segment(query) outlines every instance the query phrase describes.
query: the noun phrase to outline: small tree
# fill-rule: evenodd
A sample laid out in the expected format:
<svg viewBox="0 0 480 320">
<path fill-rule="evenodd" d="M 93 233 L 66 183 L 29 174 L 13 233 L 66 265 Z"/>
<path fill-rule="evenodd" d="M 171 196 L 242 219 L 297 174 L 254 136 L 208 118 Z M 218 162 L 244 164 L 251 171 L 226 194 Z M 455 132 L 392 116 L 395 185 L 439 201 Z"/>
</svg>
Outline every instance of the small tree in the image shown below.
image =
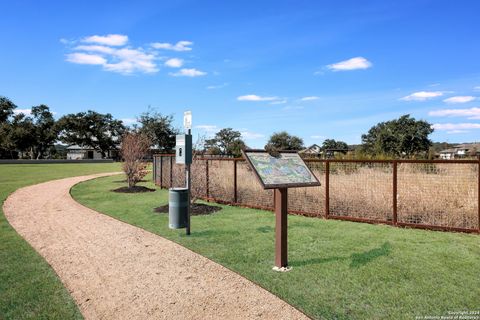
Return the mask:
<svg viewBox="0 0 480 320">
<path fill-rule="evenodd" d="M 180 131 L 173 126 L 173 116 L 169 115 L 165 116 L 160 113 L 150 110 L 141 114 L 137 119 L 141 126 L 138 131 L 148 136 L 152 142 L 152 145 L 159 149 L 160 151 L 165 152 L 171 152 L 175 146 L 176 141 L 175 137 Z"/>
<path fill-rule="evenodd" d="M 122 167 L 127 177 L 128 188 L 133 188 L 148 173 L 146 169 L 148 165 L 143 160 L 148 153 L 151 142 L 148 136 L 140 133 L 126 133 L 123 137 L 122 141 L 121 152 L 124 162 Z"/>
<path fill-rule="evenodd" d="M 215 138 L 205 140 L 204 148 L 211 154 L 232 155 L 236 157 L 241 156 L 241 150 L 247 148 L 244 142 L 241 138 L 241 133 L 230 128 L 224 128 L 215 134 Z"/>
<path fill-rule="evenodd" d="M 303 149 L 304 147 L 303 139 L 299 137 L 292 135 L 285 131 L 273 133 L 264 149 L 271 150 L 293 150 L 297 151 Z"/>
</svg>

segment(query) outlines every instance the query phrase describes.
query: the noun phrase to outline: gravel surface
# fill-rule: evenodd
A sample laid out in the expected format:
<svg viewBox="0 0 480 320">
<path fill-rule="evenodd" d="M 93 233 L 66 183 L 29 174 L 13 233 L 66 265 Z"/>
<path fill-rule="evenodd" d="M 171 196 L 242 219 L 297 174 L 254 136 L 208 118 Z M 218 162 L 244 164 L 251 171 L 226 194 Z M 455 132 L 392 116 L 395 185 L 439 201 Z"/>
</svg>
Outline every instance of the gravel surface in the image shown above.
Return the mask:
<svg viewBox="0 0 480 320">
<path fill-rule="evenodd" d="M 305 315 L 277 297 L 237 274 L 175 243 L 82 206 L 71 198 L 69 191 L 74 184 L 108 174 L 101 174 L 52 181 L 20 189 L 11 195 L 4 204 L 4 212 L 9 222 L 51 265 L 73 297 L 86 319 L 307 319 Z"/>
</svg>

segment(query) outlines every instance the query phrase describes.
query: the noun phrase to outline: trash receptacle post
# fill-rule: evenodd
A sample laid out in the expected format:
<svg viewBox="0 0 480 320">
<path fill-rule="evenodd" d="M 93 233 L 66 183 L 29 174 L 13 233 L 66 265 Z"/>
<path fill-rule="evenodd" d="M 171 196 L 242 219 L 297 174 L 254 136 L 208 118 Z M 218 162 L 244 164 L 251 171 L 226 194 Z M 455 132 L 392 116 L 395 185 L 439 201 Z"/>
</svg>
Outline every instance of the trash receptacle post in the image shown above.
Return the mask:
<svg viewBox="0 0 480 320">
<path fill-rule="evenodd" d="M 191 204 L 191 166 L 190 162 L 187 161 L 185 168 L 186 170 L 186 186 L 188 194 L 187 217 L 186 235 L 190 235 L 190 224 Z M 188 135 L 191 135 L 191 129 L 188 129 Z"/>
</svg>

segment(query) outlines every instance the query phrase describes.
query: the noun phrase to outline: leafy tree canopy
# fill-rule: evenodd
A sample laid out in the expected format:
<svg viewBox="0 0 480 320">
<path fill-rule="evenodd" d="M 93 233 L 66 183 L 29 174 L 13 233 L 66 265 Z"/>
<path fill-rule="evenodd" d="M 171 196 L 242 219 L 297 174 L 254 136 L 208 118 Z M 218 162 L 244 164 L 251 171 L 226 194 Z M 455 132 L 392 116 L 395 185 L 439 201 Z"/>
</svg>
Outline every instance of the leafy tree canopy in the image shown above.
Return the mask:
<svg viewBox="0 0 480 320">
<path fill-rule="evenodd" d="M 299 137 L 290 134 L 285 131 L 281 131 L 283 132 L 273 133 L 264 149 L 270 150 L 272 149 L 281 150 L 299 150 L 304 149 L 304 145 L 303 140 Z"/>
<path fill-rule="evenodd" d="M 35 145 L 35 154 L 37 158 L 42 158 L 47 151 L 53 146 L 57 139 L 58 135 L 58 128 L 52 113 L 50 111 L 48 106 L 44 105 L 41 105 L 32 107 L 31 112 L 33 119 L 35 135 L 34 137 Z"/>
<path fill-rule="evenodd" d="M 164 116 L 157 112 L 151 111 L 147 111 L 139 116 L 137 120 L 142 126 L 138 129 L 139 132 L 148 136 L 153 145 L 161 150 L 165 152 L 171 152 L 176 144 L 176 139 L 175 137 L 180 131 L 173 127 L 173 116 Z"/>
<path fill-rule="evenodd" d="M 205 142 L 205 149 L 213 154 L 230 155 L 237 157 L 241 156 L 241 150 L 247 148 L 244 142 L 241 138 L 241 133 L 230 128 L 225 128 L 216 133 L 215 137 L 211 139 L 207 139 Z"/>
<path fill-rule="evenodd" d="M 8 121 L 9 117 L 13 115 L 13 110 L 17 107 L 12 101 L 7 98 L 3 96 L 0 96 L 0 124 L 4 123 Z"/>
<path fill-rule="evenodd" d="M 98 151 L 105 157 L 108 151 L 117 147 L 120 142 L 120 138 L 126 130 L 121 120 L 115 120 L 111 114 L 102 114 L 89 110 L 90 111 L 66 115 L 58 120 L 59 139 L 63 142 L 69 144 L 76 144 L 84 147 L 88 146 Z"/>
<path fill-rule="evenodd" d="M 337 141 L 333 139 L 326 139 L 322 144 L 322 150 L 334 149 L 337 150 L 347 150 L 348 148 L 348 144 L 345 142 L 341 141 Z"/>
<path fill-rule="evenodd" d="M 433 131 L 431 124 L 422 120 L 417 120 L 409 115 L 404 115 L 399 118 L 394 120 L 379 123 L 371 128 L 367 133 L 362 135 L 362 151 L 371 155 L 385 155 L 395 157 L 403 157 L 410 158 L 421 153 L 427 153 L 432 143 L 428 137 Z"/>
<path fill-rule="evenodd" d="M 36 143 L 35 136 L 35 126 L 31 118 L 22 113 L 20 113 L 14 116 L 8 130 L 6 132 L 4 143 L 5 149 L 13 150 L 17 150 L 21 152 L 32 151 L 32 150 Z M 33 159 L 33 152 L 31 156 Z"/>
</svg>

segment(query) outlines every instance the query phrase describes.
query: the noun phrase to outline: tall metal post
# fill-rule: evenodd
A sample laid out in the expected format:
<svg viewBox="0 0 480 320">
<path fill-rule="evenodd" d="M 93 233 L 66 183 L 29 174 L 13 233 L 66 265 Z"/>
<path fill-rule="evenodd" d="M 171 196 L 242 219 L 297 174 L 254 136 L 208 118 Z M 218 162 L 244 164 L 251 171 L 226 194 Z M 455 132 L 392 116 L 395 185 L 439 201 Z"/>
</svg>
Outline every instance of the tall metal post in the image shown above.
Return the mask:
<svg viewBox="0 0 480 320">
<path fill-rule="evenodd" d="M 398 206 L 397 202 L 397 198 L 398 190 L 397 192 L 398 185 L 397 178 L 398 180 L 397 167 L 397 162 L 395 159 L 393 162 L 393 199 L 392 197 L 393 202 L 392 207 L 393 205 L 393 214 L 392 221 L 394 225 L 397 225 L 398 218 L 397 215 L 397 206 Z"/>
<path fill-rule="evenodd" d="M 330 189 L 330 185 L 329 181 L 330 177 L 330 164 L 329 160 L 326 160 L 325 167 L 325 215 L 326 219 L 328 219 L 330 214 L 330 203 L 329 205 L 330 199 L 330 195 L 329 197 Z"/>
<path fill-rule="evenodd" d="M 188 190 L 188 197 L 187 214 L 187 218 L 186 235 L 190 235 L 190 226 L 191 206 L 191 165 L 188 161 L 185 165 L 185 170 L 186 170 L 185 174 L 186 180 L 186 187 Z M 191 129 L 188 129 L 187 135 L 191 135 Z"/>
<path fill-rule="evenodd" d="M 236 204 L 238 201 L 237 184 L 237 161 L 238 160 L 234 159 L 234 192 L 234 203 Z"/>
<path fill-rule="evenodd" d="M 477 202 L 478 220 L 478 231 L 480 234 L 480 156 L 478 156 L 478 168 L 477 175 L 478 179 L 477 190 Z"/>
</svg>

